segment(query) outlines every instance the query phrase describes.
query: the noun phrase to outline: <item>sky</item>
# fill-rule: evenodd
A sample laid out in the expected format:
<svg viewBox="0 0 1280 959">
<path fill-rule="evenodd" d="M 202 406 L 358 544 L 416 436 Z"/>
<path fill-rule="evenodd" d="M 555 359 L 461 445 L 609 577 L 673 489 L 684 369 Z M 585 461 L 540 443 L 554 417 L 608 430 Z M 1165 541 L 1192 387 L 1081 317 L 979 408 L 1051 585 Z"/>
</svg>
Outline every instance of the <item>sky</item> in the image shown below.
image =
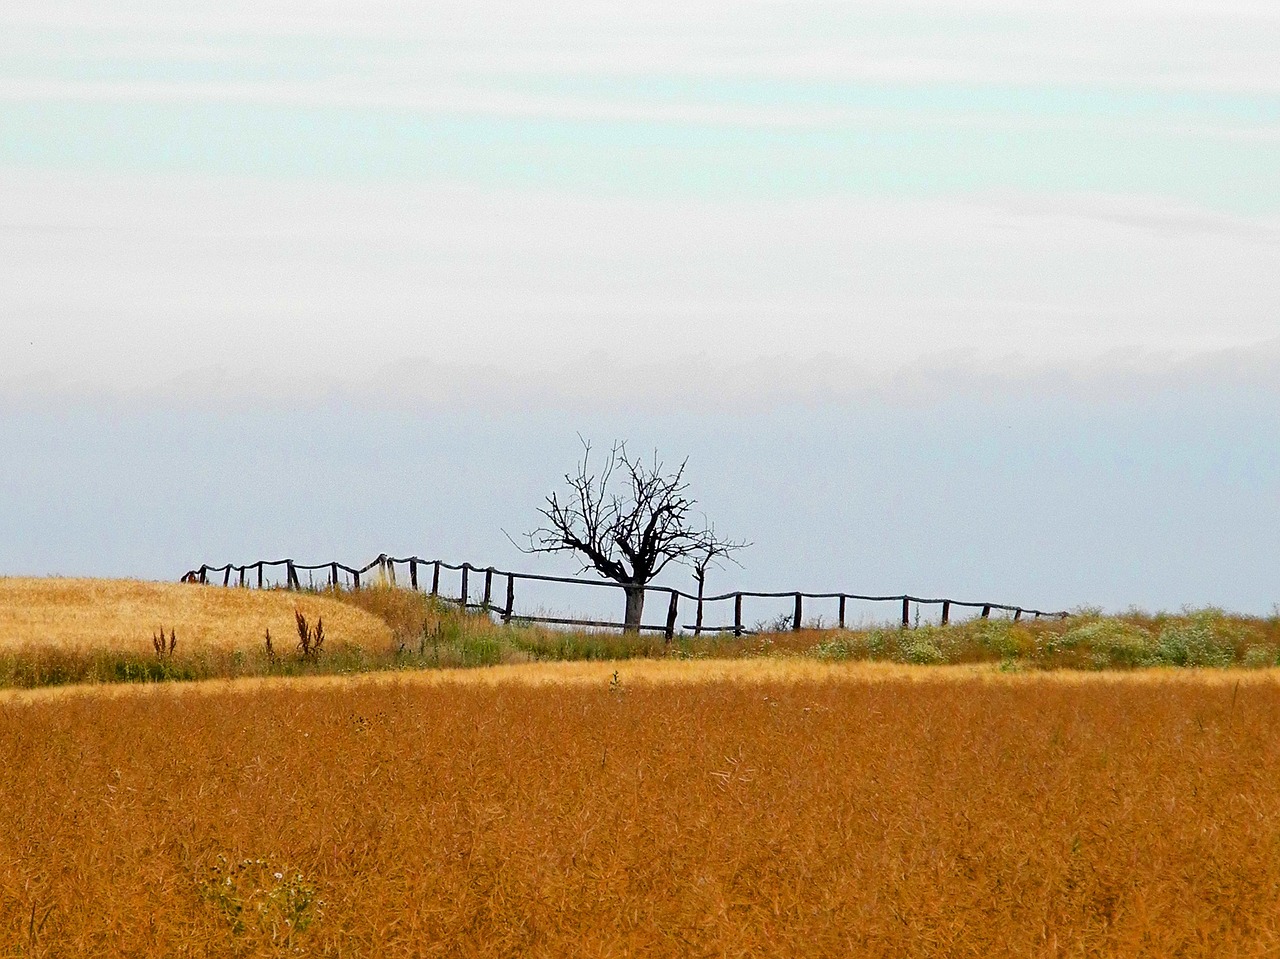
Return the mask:
<svg viewBox="0 0 1280 959">
<path fill-rule="evenodd" d="M 960 594 L 1030 605 L 1169 608 L 1209 604 L 1268 614 L 1280 599 L 1280 379 L 1280 9 L 1267 2 L 971 0 L 874 3 L 670 2 L 501 4 L 262 0 L 197 9 L 152 1 L 11 0 L 0 9 L 0 530 L 0 573 L 175 576 L 193 565 L 280 555 L 362 562 L 385 549 L 564 573 L 572 564 L 520 555 L 502 533 L 531 527 L 540 499 L 574 463 L 579 434 L 689 458 L 694 491 L 720 528 L 755 543 L 723 585 Z"/>
</svg>

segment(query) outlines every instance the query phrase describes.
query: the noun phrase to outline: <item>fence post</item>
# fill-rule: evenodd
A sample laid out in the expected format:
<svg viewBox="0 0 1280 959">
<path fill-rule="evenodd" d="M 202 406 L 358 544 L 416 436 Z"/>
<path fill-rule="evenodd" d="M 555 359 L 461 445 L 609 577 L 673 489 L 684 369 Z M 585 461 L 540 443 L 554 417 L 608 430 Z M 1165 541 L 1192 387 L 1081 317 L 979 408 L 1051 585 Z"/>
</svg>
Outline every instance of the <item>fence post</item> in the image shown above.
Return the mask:
<svg viewBox="0 0 1280 959">
<path fill-rule="evenodd" d="M 985 619 L 989 618 L 991 610 L 991 604 L 985 604 L 982 609 L 981 614 L 981 618 Z"/>
<path fill-rule="evenodd" d="M 1015 609 L 1014 622 L 1020 621 L 1023 611 L 1020 607 Z"/>
<path fill-rule="evenodd" d="M 944 600 L 942 604 L 941 625 L 945 626 L 949 624 L 951 603 L 950 600 Z"/>
<path fill-rule="evenodd" d="M 292 560 L 286 560 L 287 588 L 292 589 L 300 589 L 295 567 Z"/>
<path fill-rule="evenodd" d="M 734 636 L 739 638 L 742 634 L 742 593 L 735 593 L 734 614 Z"/>
<path fill-rule="evenodd" d="M 238 569 L 238 587 L 245 587 L 246 567 L 241 565 Z"/>
<path fill-rule="evenodd" d="M 794 615 L 792 628 L 794 632 L 801 630 L 802 611 L 802 594 L 798 592 L 794 594 Z"/>
<path fill-rule="evenodd" d="M 503 614 L 503 622 L 509 624 L 512 618 L 514 602 L 514 574 L 509 573 L 507 577 L 507 585 L 506 602 Z"/>
<path fill-rule="evenodd" d="M 844 629 L 846 626 L 846 604 L 847 598 L 843 593 L 839 597 L 838 624 L 840 629 Z"/>
<path fill-rule="evenodd" d="M 433 571 L 431 591 L 431 596 L 438 596 L 439 592 L 439 583 L 441 566 L 441 562 L 437 560 L 433 565 Z"/>
<path fill-rule="evenodd" d="M 494 571 L 493 567 L 490 567 L 485 570 L 484 591 L 482 605 L 487 612 L 490 608 L 492 595 L 492 582 Z"/>
<path fill-rule="evenodd" d="M 417 561 L 417 557 L 411 557 L 409 561 L 410 575 L 410 581 L 411 587 L 414 591 L 418 591 Z"/>
<path fill-rule="evenodd" d="M 361 587 L 361 574 L 359 570 L 354 570 L 352 574 L 353 578 L 353 591 L 358 591 Z"/>
<path fill-rule="evenodd" d="M 469 563 L 463 563 L 461 570 L 462 581 L 461 584 L 461 605 L 464 612 L 467 607 L 469 588 L 468 584 L 470 565 Z"/>
<path fill-rule="evenodd" d="M 383 563 L 384 577 L 386 584 L 394 588 L 396 585 L 396 578 L 394 562 L 388 557 L 384 555 L 382 561 Z"/>
<path fill-rule="evenodd" d="M 257 588 L 260 589 L 264 588 L 264 562 L 260 560 L 257 564 Z"/>
<path fill-rule="evenodd" d="M 338 565 L 335 561 L 330 564 L 330 586 L 336 591 L 338 587 Z"/>
<path fill-rule="evenodd" d="M 910 623 L 910 597 L 904 596 L 902 600 L 902 627 L 909 627 Z"/>
<path fill-rule="evenodd" d="M 198 571 L 198 582 L 202 584 L 207 584 L 207 567 L 203 564 Z"/>
<path fill-rule="evenodd" d="M 228 563 L 225 569 L 224 576 L 224 580 L 223 585 L 224 587 L 229 585 L 232 568 L 231 564 Z"/>
<path fill-rule="evenodd" d="M 665 641 L 669 643 L 673 639 L 678 613 L 678 598 L 679 594 L 673 590 L 670 595 L 670 600 L 665 629 Z"/>
</svg>

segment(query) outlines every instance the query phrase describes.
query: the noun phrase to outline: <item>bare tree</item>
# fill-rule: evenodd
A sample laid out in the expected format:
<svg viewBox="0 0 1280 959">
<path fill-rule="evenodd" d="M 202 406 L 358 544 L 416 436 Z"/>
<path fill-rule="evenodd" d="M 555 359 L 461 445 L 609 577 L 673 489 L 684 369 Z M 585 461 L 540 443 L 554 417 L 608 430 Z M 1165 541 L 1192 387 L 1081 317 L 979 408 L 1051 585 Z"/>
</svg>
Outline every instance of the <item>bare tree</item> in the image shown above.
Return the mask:
<svg viewBox="0 0 1280 959">
<path fill-rule="evenodd" d="M 528 553 L 574 552 L 582 561 L 582 571 L 593 571 L 626 587 L 625 630 L 638 633 L 641 624 L 646 585 L 672 562 L 683 563 L 704 571 L 710 562 L 750 544 L 718 538 L 711 526 L 695 524 L 691 514 L 697 501 L 688 496 L 684 475 L 687 458 L 675 471 L 666 471 L 655 452 L 650 463 L 629 454 L 624 443 L 616 441 L 597 469 L 593 469 L 591 444 L 583 439 L 584 452 L 575 472 L 564 476 L 569 488 L 566 495 L 551 493 L 540 513 L 547 523 L 527 534 L 529 545 L 520 549 Z"/>
<path fill-rule="evenodd" d="M 707 539 L 700 551 L 692 557 L 692 573 L 697 585 L 697 602 L 694 635 L 701 635 L 703 622 L 703 603 L 706 575 L 709 568 L 721 566 L 721 559 L 727 559 L 737 565 L 741 565 L 732 557 L 732 552 L 749 544 L 723 541 L 716 536 L 713 525 L 707 524 Z"/>
</svg>

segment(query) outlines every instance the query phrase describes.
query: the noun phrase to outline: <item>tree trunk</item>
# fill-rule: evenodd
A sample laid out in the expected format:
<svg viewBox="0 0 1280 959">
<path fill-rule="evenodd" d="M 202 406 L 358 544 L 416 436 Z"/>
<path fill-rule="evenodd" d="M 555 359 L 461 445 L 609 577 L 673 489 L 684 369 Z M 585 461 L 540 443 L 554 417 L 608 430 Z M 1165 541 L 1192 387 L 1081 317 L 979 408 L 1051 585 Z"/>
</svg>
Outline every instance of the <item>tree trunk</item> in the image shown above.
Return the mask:
<svg viewBox="0 0 1280 959">
<path fill-rule="evenodd" d="M 630 584 L 626 586 L 625 592 L 626 596 L 626 607 L 624 623 L 624 632 L 633 633 L 639 633 L 642 620 L 645 592 L 642 586 Z"/>
</svg>

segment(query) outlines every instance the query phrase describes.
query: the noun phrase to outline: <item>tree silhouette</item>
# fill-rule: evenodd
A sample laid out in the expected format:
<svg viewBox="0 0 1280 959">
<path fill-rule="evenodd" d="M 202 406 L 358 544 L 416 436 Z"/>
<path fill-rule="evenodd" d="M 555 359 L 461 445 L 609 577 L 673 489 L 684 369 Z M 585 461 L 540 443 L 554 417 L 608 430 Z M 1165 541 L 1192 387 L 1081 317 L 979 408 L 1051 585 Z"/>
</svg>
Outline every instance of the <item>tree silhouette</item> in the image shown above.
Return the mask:
<svg viewBox="0 0 1280 959">
<path fill-rule="evenodd" d="M 520 548 L 527 553 L 575 552 L 582 561 L 582 571 L 593 571 L 626 587 L 624 630 L 637 633 L 641 626 L 646 586 L 672 562 L 693 566 L 696 575 L 704 576 L 708 563 L 750 545 L 746 542 L 720 539 L 710 525 L 695 523 L 692 514 L 697 501 L 690 497 L 684 476 L 687 458 L 673 471 L 666 470 L 655 451 L 649 463 L 628 453 L 625 443 L 615 442 L 597 469 L 593 468 L 591 443 L 583 439 L 583 454 L 575 472 L 565 474 L 567 494 L 552 492 L 539 512 L 546 524 L 526 534 L 530 545 Z"/>
</svg>

